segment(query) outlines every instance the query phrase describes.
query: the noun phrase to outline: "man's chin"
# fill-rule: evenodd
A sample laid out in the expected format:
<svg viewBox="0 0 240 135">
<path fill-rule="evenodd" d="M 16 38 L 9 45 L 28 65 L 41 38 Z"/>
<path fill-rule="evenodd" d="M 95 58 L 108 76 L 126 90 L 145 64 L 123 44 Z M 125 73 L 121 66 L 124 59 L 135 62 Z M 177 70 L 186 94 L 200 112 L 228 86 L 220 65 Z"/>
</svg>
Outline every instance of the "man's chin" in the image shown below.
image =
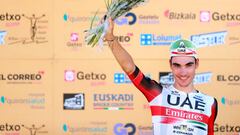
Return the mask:
<svg viewBox="0 0 240 135">
<path fill-rule="evenodd" d="M 191 83 L 188 81 L 179 81 L 178 84 L 180 87 L 188 87 Z"/>
</svg>

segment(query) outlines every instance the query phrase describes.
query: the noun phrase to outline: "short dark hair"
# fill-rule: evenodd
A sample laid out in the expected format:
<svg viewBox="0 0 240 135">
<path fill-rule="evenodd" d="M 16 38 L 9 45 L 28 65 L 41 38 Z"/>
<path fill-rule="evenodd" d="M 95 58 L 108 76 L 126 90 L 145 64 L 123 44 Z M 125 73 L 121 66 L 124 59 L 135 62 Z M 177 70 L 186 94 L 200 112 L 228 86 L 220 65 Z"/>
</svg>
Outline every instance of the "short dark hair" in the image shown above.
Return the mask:
<svg viewBox="0 0 240 135">
<path fill-rule="evenodd" d="M 171 64 L 172 62 L 172 58 L 175 56 L 171 56 L 170 59 Z M 195 57 L 193 57 L 195 61 L 196 64 L 197 60 Z"/>
</svg>

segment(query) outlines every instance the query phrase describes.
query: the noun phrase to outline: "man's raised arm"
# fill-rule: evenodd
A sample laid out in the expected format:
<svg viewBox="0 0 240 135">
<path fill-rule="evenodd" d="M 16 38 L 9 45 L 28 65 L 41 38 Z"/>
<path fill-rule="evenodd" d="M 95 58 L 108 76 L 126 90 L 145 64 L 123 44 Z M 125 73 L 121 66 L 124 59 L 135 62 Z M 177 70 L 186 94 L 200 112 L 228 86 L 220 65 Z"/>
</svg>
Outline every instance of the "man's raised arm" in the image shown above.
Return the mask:
<svg viewBox="0 0 240 135">
<path fill-rule="evenodd" d="M 130 74 L 134 72 L 135 68 L 135 65 L 133 60 L 129 53 L 124 49 L 118 41 L 116 35 L 115 37 L 113 32 L 114 30 L 114 23 L 111 18 L 110 20 L 109 18 L 109 28 L 105 36 L 105 41 L 107 41 L 112 52 L 117 61 L 126 74 Z"/>
</svg>

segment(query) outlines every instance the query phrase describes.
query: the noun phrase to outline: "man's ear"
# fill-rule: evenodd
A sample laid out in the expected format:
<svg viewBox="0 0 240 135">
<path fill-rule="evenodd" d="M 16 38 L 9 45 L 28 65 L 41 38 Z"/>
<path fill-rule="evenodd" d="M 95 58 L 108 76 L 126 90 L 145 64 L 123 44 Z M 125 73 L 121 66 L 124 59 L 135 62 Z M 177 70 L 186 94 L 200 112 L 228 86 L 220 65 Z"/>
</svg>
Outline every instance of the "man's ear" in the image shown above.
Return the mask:
<svg viewBox="0 0 240 135">
<path fill-rule="evenodd" d="M 172 59 L 169 59 L 169 63 L 171 70 L 172 68 Z"/>
<path fill-rule="evenodd" d="M 197 58 L 195 62 L 196 66 L 197 69 L 199 66 L 199 59 Z"/>
</svg>

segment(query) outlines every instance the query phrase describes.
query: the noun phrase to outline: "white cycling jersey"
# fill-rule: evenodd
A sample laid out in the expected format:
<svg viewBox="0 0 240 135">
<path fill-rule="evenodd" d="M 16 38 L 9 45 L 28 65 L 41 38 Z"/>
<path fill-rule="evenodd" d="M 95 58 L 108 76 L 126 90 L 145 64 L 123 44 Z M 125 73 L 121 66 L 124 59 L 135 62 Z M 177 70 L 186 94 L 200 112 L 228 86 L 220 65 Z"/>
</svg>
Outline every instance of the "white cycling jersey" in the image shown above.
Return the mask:
<svg viewBox="0 0 240 135">
<path fill-rule="evenodd" d="M 183 92 L 173 87 L 173 85 L 165 86 L 159 84 L 155 81 L 148 78 L 144 76 L 142 72 L 136 67 L 135 73 L 130 74 L 129 77 L 136 87 L 144 94 L 148 101 L 151 109 L 152 117 L 153 129 L 154 135 L 213 135 L 214 133 L 213 127 L 214 123 L 217 113 L 217 102 L 215 98 L 211 97 L 200 92 L 199 91 L 188 93 Z"/>
</svg>

